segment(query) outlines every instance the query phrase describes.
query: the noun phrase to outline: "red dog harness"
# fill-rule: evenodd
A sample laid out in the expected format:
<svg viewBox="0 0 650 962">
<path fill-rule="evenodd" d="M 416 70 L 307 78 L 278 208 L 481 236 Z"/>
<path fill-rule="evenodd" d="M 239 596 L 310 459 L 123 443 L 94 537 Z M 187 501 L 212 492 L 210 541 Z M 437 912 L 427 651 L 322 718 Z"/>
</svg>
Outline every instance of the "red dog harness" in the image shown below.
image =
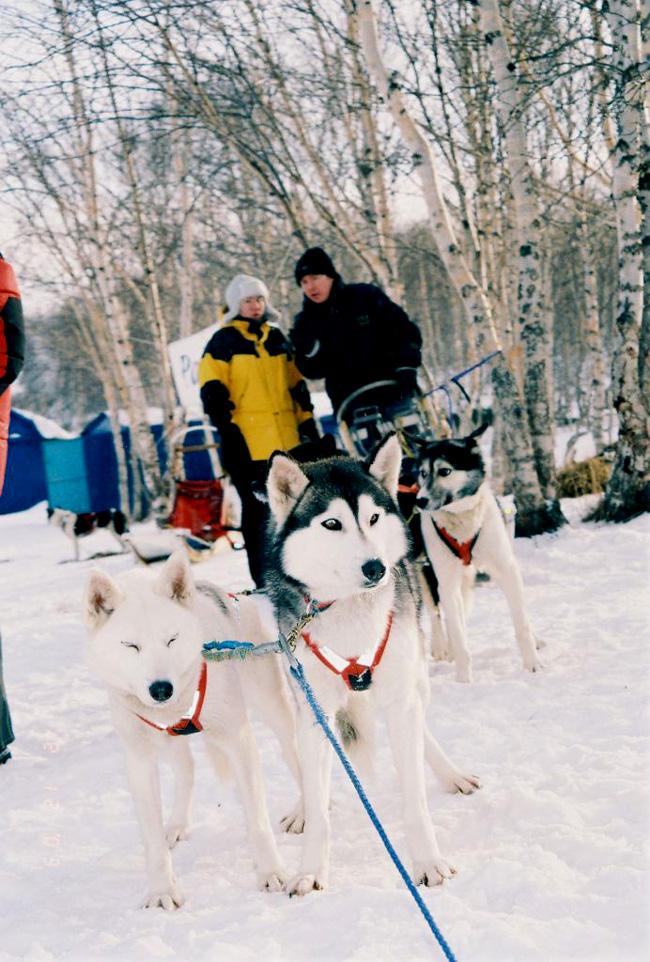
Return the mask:
<svg viewBox="0 0 650 962">
<path fill-rule="evenodd" d="M 372 673 L 381 660 L 386 647 L 392 626 L 393 614 L 392 609 L 389 613 L 385 633 L 381 640 L 370 650 L 350 659 L 345 659 L 337 653 L 325 646 L 320 646 L 313 642 L 308 632 L 303 632 L 302 637 L 307 646 L 326 667 L 336 674 L 340 675 L 351 690 L 356 691 L 366 690 L 372 682 Z"/>
<path fill-rule="evenodd" d="M 453 538 L 445 529 L 438 526 L 432 518 L 434 527 L 438 535 L 445 543 L 454 555 L 462 561 L 463 565 L 468 566 L 472 563 L 471 553 L 479 536 L 480 531 L 469 541 L 464 543 L 460 543 Z"/>
<path fill-rule="evenodd" d="M 172 736 L 188 735 L 202 731 L 203 727 L 199 720 L 207 688 L 207 663 L 203 661 L 199 682 L 193 701 L 188 713 L 181 718 L 175 725 L 165 727 L 159 725 L 136 713 L 139 718 L 149 725 Z"/>
</svg>

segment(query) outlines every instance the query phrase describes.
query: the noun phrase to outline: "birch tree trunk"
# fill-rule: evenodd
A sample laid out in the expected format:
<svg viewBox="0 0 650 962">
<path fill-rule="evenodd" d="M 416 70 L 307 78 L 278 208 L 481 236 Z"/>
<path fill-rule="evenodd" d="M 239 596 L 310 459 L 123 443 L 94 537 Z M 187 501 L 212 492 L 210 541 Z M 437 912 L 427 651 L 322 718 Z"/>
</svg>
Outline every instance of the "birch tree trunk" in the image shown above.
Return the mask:
<svg viewBox="0 0 650 962">
<path fill-rule="evenodd" d="M 145 283 L 149 290 L 153 318 L 152 331 L 157 348 L 162 376 L 163 418 L 163 425 L 166 438 L 170 439 L 174 428 L 174 417 L 175 399 L 168 348 L 167 326 L 163 311 L 152 244 L 141 197 L 141 190 L 134 160 L 131 138 L 117 101 L 114 81 L 108 59 L 108 55 L 100 22 L 95 3 L 93 3 L 93 11 L 99 39 L 105 81 L 113 111 L 113 119 L 116 126 L 127 178 L 131 192 L 131 201 L 137 235 L 136 247 L 140 256 Z"/>
<path fill-rule="evenodd" d="M 389 295 L 399 300 L 402 294 L 398 273 L 392 221 L 386 186 L 384 163 L 379 146 L 376 122 L 372 107 L 373 96 L 370 81 L 364 69 L 360 55 L 357 19 L 353 16 L 352 0 L 345 0 L 352 62 L 352 80 L 356 87 L 363 135 L 363 165 L 367 171 L 367 175 L 380 257 L 385 262 L 388 275 L 388 284 L 387 288 Z"/>
<path fill-rule="evenodd" d="M 420 176 L 431 229 L 444 265 L 453 285 L 460 296 L 479 354 L 486 354 L 500 347 L 487 294 L 477 281 L 460 247 L 442 190 L 435 160 L 430 146 L 414 120 L 402 92 L 396 74 L 388 75 L 379 50 L 377 21 L 372 0 L 359 0 L 357 7 L 360 39 L 369 71 L 409 149 Z M 503 436 L 518 506 L 518 533 L 528 535 L 556 529 L 563 519 L 556 506 L 545 501 L 536 472 L 529 430 L 513 372 L 505 357 L 493 367 L 492 384 L 500 415 L 503 420 Z"/>
<path fill-rule="evenodd" d="M 105 235 L 100 225 L 98 190 L 93 132 L 93 126 L 86 108 L 75 59 L 74 44 L 66 9 L 60 0 L 55 0 L 55 10 L 58 17 L 72 89 L 73 135 L 76 140 L 76 153 L 71 162 L 83 193 L 89 246 L 89 254 L 92 279 L 97 285 L 118 364 L 127 390 L 127 414 L 131 428 L 133 450 L 140 459 L 148 497 L 154 500 L 162 495 L 162 483 L 156 451 L 147 416 L 147 399 L 137 367 L 134 362 L 126 316 L 115 290 L 115 276 L 111 266 Z M 138 468 L 134 464 L 134 478 L 138 476 Z M 136 504 L 136 517 L 141 512 Z"/>
<path fill-rule="evenodd" d="M 644 293 L 643 255 L 641 244 L 641 212 L 638 200 L 639 183 L 642 166 L 644 129 L 647 120 L 641 64 L 640 4 L 635 0 L 610 0 L 606 16 L 613 40 L 615 88 L 614 105 L 617 123 L 613 187 L 616 210 L 619 268 L 616 326 L 620 337 L 614 355 L 612 380 L 614 403 L 619 419 L 619 432 L 615 464 L 598 517 L 613 521 L 621 521 L 650 509 L 650 399 L 642 386 L 646 381 L 647 350 L 640 351 Z"/>
<path fill-rule="evenodd" d="M 80 307 L 76 301 L 72 301 L 72 309 L 77 320 L 81 338 L 88 356 L 91 360 L 96 373 L 102 384 L 107 404 L 109 420 L 117 462 L 118 478 L 119 507 L 129 518 L 132 514 L 129 501 L 128 466 L 119 423 L 120 393 L 125 394 L 123 383 L 120 388 L 116 385 L 113 374 L 116 370 L 119 379 L 119 368 L 106 364 L 106 358 L 112 354 L 107 338 L 104 318 L 90 298 L 84 296 L 84 304 L 88 317 L 87 322 L 82 318 Z"/>
<path fill-rule="evenodd" d="M 192 334 L 192 320 L 194 300 L 194 254 L 193 250 L 194 234 L 194 211 L 188 183 L 188 159 L 191 155 L 191 139 L 188 131 L 180 122 L 176 103 L 171 86 L 168 81 L 166 94 L 172 126 L 171 136 L 172 154 L 172 161 L 178 184 L 179 209 L 181 225 L 181 252 L 178 261 L 180 300 L 178 320 L 178 333 L 180 338 L 184 338 Z"/>
<path fill-rule="evenodd" d="M 588 397 L 587 425 L 593 436 L 597 454 L 601 453 L 605 444 L 604 435 L 604 420 L 607 406 L 606 385 L 605 358 L 600 328 L 599 310 L 596 275 L 593 253 L 590 249 L 589 234 L 587 219 L 581 212 L 578 228 L 578 246 L 581 256 L 584 281 L 584 308 L 583 325 L 585 356 L 580 382 Z"/>
<path fill-rule="evenodd" d="M 527 143 L 527 134 L 524 119 L 524 100 L 518 80 L 514 59 L 509 47 L 497 0 L 480 0 L 481 26 L 497 89 L 496 109 L 505 137 L 511 188 L 514 202 L 515 221 L 518 240 L 518 323 L 523 351 L 524 395 L 534 451 L 537 474 L 545 497 L 551 499 L 555 497 L 554 429 L 552 397 L 549 387 L 551 383 L 548 318 L 544 297 L 542 270 L 543 255 L 540 216 Z"/>
</svg>

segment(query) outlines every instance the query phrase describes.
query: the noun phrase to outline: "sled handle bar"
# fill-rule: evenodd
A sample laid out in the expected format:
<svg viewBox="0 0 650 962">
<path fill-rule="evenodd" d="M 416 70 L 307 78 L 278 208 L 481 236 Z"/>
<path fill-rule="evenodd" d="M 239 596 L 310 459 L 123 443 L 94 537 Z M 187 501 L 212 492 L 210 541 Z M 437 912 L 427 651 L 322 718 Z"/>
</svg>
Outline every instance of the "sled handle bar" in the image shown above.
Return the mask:
<svg viewBox="0 0 650 962">
<path fill-rule="evenodd" d="M 342 402 L 337 411 L 335 416 L 338 424 L 340 425 L 347 408 L 355 399 L 364 393 L 382 387 L 396 387 L 398 382 L 394 379 L 385 379 L 372 382 L 354 391 Z"/>
</svg>

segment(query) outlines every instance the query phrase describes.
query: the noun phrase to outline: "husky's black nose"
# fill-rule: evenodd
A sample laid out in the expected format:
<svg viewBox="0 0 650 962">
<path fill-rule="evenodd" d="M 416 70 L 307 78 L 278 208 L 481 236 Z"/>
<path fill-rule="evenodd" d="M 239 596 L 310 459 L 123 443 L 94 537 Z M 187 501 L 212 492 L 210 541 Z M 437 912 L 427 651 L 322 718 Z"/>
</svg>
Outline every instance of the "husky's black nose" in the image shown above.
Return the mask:
<svg viewBox="0 0 650 962">
<path fill-rule="evenodd" d="M 363 564 L 361 569 L 368 582 L 372 584 L 377 584 L 384 576 L 386 569 L 384 564 L 378 559 L 370 559 Z"/>
<path fill-rule="evenodd" d="M 167 701 L 172 696 L 173 690 L 173 685 L 168 681 L 155 681 L 150 685 L 149 690 L 152 698 L 159 702 Z"/>
</svg>

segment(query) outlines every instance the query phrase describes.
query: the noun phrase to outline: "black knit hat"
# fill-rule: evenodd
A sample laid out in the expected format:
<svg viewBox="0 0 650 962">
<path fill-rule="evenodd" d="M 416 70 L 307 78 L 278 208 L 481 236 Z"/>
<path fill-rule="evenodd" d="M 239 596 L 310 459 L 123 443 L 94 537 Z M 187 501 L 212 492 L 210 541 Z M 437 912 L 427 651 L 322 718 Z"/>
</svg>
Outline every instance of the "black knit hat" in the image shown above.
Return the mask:
<svg viewBox="0 0 650 962">
<path fill-rule="evenodd" d="M 307 275 L 314 274 L 324 275 L 333 278 L 337 277 L 337 273 L 331 260 L 328 254 L 320 247 L 314 247 L 306 250 L 296 263 L 295 272 L 296 283 L 300 285 L 302 278 Z"/>
</svg>

